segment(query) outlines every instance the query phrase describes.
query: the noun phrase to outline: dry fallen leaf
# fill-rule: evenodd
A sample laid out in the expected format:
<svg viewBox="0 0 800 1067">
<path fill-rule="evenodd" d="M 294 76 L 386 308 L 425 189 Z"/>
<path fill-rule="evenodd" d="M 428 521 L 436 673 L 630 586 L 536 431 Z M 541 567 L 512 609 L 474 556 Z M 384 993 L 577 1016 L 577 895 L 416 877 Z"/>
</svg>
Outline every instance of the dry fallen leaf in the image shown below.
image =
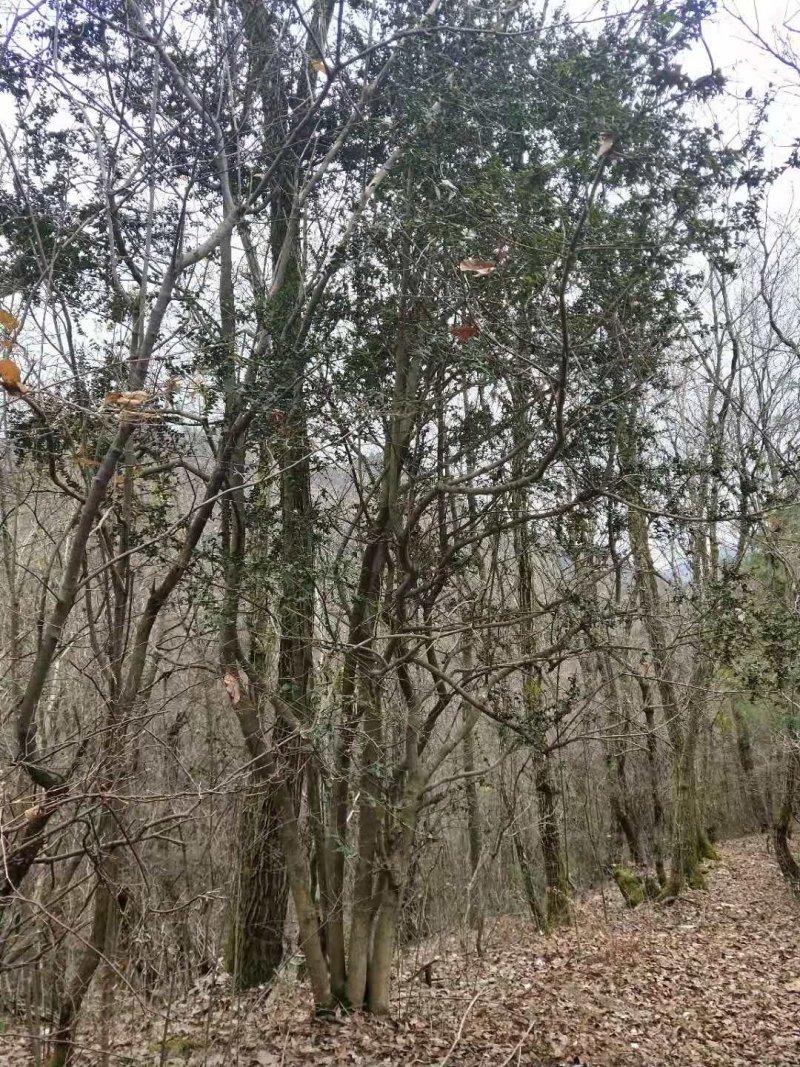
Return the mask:
<svg viewBox="0 0 800 1067">
<path fill-rule="evenodd" d="M 241 696 L 239 681 L 237 674 L 232 669 L 227 669 L 223 676 L 223 682 L 228 693 L 231 703 L 235 705 L 239 703 Z"/>
</svg>

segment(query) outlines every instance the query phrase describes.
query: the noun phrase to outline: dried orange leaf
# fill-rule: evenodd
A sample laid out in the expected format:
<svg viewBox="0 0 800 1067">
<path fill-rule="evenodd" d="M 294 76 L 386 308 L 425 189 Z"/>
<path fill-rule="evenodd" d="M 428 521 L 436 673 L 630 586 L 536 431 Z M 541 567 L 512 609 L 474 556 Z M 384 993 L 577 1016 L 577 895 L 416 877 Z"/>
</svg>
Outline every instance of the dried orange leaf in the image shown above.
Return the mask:
<svg viewBox="0 0 800 1067">
<path fill-rule="evenodd" d="M 0 361 L 0 382 L 8 391 L 20 391 L 21 373 L 19 368 L 15 362 L 6 358 Z"/>
<path fill-rule="evenodd" d="M 150 395 L 147 391 L 141 390 L 127 392 L 111 392 L 105 396 L 105 401 L 125 408 L 135 408 L 141 406 L 150 399 Z"/>
<path fill-rule="evenodd" d="M 496 269 L 496 263 L 491 261 L 470 257 L 460 261 L 459 268 L 461 272 L 471 272 L 480 275 L 487 275 Z"/>
<path fill-rule="evenodd" d="M 480 329 L 476 323 L 472 322 L 468 322 L 461 324 L 450 326 L 450 334 L 460 342 L 464 343 L 480 333 Z"/>
<path fill-rule="evenodd" d="M 229 669 L 224 672 L 223 682 L 228 693 L 231 703 L 235 705 L 239 703 L 241 696 L 239 681 L 238 676 L 233 670 Z"/>
<path fill-rule="evenodd" d="M 5 309 L 0 308 L 0 325 L 9 331 L 14 331 L 18 329 L 20 324 L 18 319 Z"/>
</svg>

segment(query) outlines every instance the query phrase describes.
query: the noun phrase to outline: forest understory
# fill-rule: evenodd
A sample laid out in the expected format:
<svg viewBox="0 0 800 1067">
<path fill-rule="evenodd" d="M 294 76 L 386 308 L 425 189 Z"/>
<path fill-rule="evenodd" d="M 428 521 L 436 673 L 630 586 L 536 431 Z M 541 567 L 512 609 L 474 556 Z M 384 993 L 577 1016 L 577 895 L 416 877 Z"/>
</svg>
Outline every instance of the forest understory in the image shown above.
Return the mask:
<svg viewBox="0 0 800 1067">
<path fill-rule="evenodd" d="M 393 1016 L 386 1021 L 357 1013 L 324 1022 L 311 1019 L 304 984 L 288 980 L 271 990 L 232 997 L 224 976 L 209 975 L 174 1005 L 117 1000 L 111 1028 L 101 1020 L 101 995 L 86 1014 L 84 1029 L 94 1042 L 105 1032 L 105 1047 L 79 1042 L 78 1062 L 87 1066 L 156 1064 L 160 1067 L 326 1067 L 340 1064 L 367 1067 L 549 1067 L 581 1063 L 593 1067 L 789 1067 L 800 1064 L 800 926 L 797 903 L 793 901 L 762 836 L 754 836 L 721 845 L 719 862 L 709 864 L 707 890 L 689 890 L 676 901 L 626 909 L 612 886 L 593 891 L 574 902 L 571 926 L 542 937 L 524 917 L 487 918 L 482 959 L 460 938 L 430 941 L 405 958 L 393 989 Z M 1 1067 L 35 1063 L 36 1052 L 18 1025 L 9 1020 L 0 1047 Z"/>
</svg>

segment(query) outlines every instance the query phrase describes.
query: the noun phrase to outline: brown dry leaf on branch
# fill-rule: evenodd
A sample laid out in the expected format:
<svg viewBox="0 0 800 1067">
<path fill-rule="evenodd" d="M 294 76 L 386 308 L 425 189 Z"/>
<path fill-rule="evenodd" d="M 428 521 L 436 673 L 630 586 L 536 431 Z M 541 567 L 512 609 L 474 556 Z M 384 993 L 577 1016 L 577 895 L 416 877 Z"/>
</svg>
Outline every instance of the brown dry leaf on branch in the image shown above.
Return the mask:
<svg viewBox="0 0 800 1067">
<path fill-rule="evenodd" d="M 144 390 L 136 390 L 128 392 L 120 392 L 114 391 L 107 394 L 105 398 L 105 403 L 126 409 L 137 409 L 143 406 L 147 401 L 151 399 L 151 394 Z"/>
<path fill-rule="evenodd" d="M 465 322 L 465 323 L 454 325 L 450 327 L 450 334 L 457 340 L 462 343 L 466 342 L 479 334 L 480 330 L 479 326 L 473 322 Z"/>
<path fill-rule="evenodd" d="M 496 262 L 481 259 L 473 257 L 469 257 L 462 260 L 459 264 L 459 270 L 463 272 L 474 273 L 480 276 L 484 276 L 489 274 L 496 269 Z"/>
<path fill-rule="evenodd" d="M 10 332 L 16 331 L 20 325 L 19 321 L 13 314 L 2 308 L 0 308 L 0 325 L 6 330 Z"/>
<path fill-rule="evenodd" d="M 228 668 L 223 675 L 223 682 L 229 696 L 231 703 L 235 705 L 239 703 L 241 698 L 240 684 L 237 674 Z"/>
<path fill-rule="evenodd" d="M 613 150 L 615 146 L 617 138 L 615 134 L 611 132 L 601 132 L 598 136 L 597 158 L 601 158 L 610 154 Z"/>
<path fill-rule="evenodd" d="M 0 362 L 0 385 L 8 392 L 12 394 L 23 394 L 28 392 L 28 388 L 21 383 L 21 372 L 19 367 L 14 361 L 7 359 L 2 359 Z"/>
</svg>

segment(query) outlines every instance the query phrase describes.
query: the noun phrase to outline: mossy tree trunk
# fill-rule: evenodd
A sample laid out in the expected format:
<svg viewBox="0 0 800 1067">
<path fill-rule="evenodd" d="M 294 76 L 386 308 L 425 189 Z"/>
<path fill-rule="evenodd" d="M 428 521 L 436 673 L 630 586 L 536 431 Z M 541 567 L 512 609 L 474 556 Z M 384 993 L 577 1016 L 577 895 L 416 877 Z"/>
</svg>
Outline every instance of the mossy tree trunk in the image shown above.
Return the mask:
<svg viewBox="0 0 800 1067">
<path fill-rule="evenodd" d="M 546 886 L 546 913 L 548 926 L 555 927 L 567 922 L 570 916 L 570 889 L 567 869 L 562 847 L 559 814 L 559 793 L 554 783 L 551 754 L 545 749 L 536 755 L 534 762 L 534 781 L 538 806 L 538 823 Z"/>
</svg>

